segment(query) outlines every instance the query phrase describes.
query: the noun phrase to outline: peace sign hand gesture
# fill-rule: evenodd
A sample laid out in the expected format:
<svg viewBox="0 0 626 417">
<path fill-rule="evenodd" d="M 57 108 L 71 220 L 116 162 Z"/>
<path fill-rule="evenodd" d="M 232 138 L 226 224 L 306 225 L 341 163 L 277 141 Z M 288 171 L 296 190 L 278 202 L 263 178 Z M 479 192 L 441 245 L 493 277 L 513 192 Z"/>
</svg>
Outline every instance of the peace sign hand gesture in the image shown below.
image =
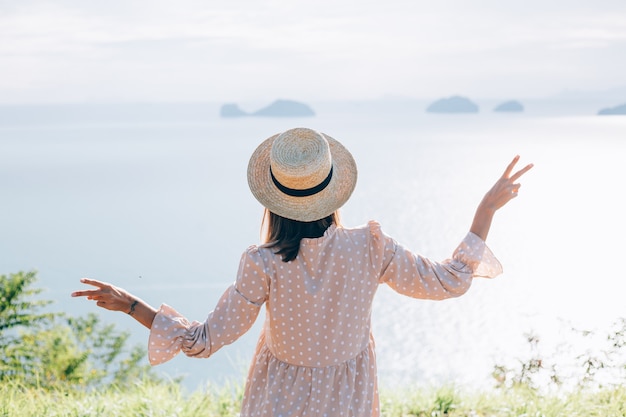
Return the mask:
<svg viewBox="0 0 626 417">
<path fill-rule="evenodd" d="M 80 282 L 98 287 L 96 289 L 92 289 L 72 292 L 72 297 L 86 296 L 88 300 L 96 300 L 96 305 L 108 310 L 129 312 L 131 304 L 134 302 L 134 298 L 126 291 L 111 284 L 96 280 L 84 278 Z"/>
<path fill-rule="evenodd" d="M 71 294 L 72 297 L 85 297 L 89 300 L 95 300 L 98 307 L 113 311 L 121 311 L 130 315 L 145 326 L 150 328 L 156 312 L 156 310 L 140 299 L 134 296 L 125 290 L 108 283 L 83 277 L 80 282 L 98 287 L 94 289 L 76 291 Z"/>
<path fill-rule="evenodd" d="M 491 224 L 495 212 L 517 196 L 521 184 L 516 181 L 525 173 L 533 167 L 533 164 L 529 164 L 511 175 L 515 166 L 519 160 L 519 156 L 516 156 L 508 165 L 500 178 L 485 195 L 478 207 L 470 231 L 480 237 L 481 239 L 486 240 Z"/>
<path fill-rule="evenodd" d="M 488 191 L 480 204 L 491 210 L 495 211 L 501 208 L 513 198 L 517 197 L 521 184 L 516 182 L 521 176 L 533 167 L 533 164 L 529 164 L 512 175 L 511 174 L 520 157 L 516 156 L 509 164 L 502 175 L 489 191 Z"/>
</svg>

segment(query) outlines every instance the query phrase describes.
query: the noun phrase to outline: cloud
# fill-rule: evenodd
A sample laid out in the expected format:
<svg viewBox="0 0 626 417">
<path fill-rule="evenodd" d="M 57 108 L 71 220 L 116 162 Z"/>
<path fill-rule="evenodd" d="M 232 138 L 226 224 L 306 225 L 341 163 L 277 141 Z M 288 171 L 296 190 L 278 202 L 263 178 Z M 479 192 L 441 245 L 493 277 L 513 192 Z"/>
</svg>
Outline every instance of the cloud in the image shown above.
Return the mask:
<svg viewBox="0 0 626 417">
<path fill-rule="evenodd" d="M 317 98 L 372 97 L 388 93 L 407 95 L 436 95 L 445 88 L 485 95 L 498 93 L 545 95 L 581 83 L 593 89 L 625 84 L 626 1 L 530 1 L 524 2 L 442 0 L 437 2 L 389 0 L 383 4 L 373 1 L 236 1 L 220 4 L 197 0 L 181 0 L 175 4 L 160 0 L 114 0 L 103 2 L 23 0 L 19 2 L 0 2 L 0 96 L 5 100 L 151 100 L 254 99 L 282 93 Z"/>
</svg>

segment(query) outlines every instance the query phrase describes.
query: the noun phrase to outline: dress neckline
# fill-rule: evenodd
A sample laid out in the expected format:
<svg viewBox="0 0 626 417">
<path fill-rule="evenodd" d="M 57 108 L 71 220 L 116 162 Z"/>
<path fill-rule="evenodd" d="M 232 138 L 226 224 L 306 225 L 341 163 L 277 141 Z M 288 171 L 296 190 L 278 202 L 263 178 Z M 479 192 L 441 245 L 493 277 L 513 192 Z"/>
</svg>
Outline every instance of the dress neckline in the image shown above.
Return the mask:
<svg viewBox="0 0 626 417">
<path fill-rule="evenodd" d="M 333 223 L 325 230 L 323 235 L 319 237 L 315 238 L 302 238 L 301 240 L 301 244 L 310 245 L 315 245 L 320 243 L 329 238 L 336 231 L 337 227 L 338 226 L 334 223 Z"/>
</svg>

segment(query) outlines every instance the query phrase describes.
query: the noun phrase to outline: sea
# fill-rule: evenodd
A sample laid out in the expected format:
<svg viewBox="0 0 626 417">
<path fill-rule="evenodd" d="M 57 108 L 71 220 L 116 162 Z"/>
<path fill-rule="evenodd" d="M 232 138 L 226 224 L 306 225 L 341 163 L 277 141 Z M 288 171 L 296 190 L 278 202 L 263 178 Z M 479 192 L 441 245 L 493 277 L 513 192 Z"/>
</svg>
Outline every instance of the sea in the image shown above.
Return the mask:
<svg viewBox="0 0 626 417">
<path fill-rule="evenodd" d="M 37 270 L 42 297 L 55 301 L 49 308 L 75 316 L 97 313 L 103 322 L 131 334 L 130 343 L 147 345 L 148 331 L 126 315 L 102 310 L 87 300 L 69 297 L 72 291 L 86 287 L 78 282 L 85 276 L 119 285 L 156 307 L 166 302 L 191 320 L 203 321 L 227 286 L 234 281 L 241 254 L 249 245 L 259 243 L 262 208 L 249 192 L 245 175 L 249 156 L 263 139 L 293 127 L 313 127 L 341 141 L 354 155 L 360 172 L 356 190 L 341 211 L 343 225 L 353 227 L 377 219 L 384 231 L 409 248 L 435 262 L 448 258 L 468 231 L 476 206 L 515 155 L 520 155 L 519 167 L 531 162 L 536 166 L 522 177 L 519 196 L 497 212 L 486 243 L 502 263 L 505 273 L 494 279 L 476 278 L 468 293 L 456 299 L 436 301 L 408 299 L 381 285 L 375 299 L 372 317 L 381 389 L 410 385 L 431 386 L 446 384 L 475 388 L 494 386 L 493 367 L 501 365 L 513 370 L 532 357 L 539 356 L 573 378 L 582 354 L 604 349 L 605 337 L 618 319 L 625 317 L 626 205 L 624 163 L 626 156 L 626 116 L 596 116 L 597 110 L 613 103 L 528 100 L 523 113 L 494 113 L 495 101 L 479 101 L 479 114 L 427 114 L 425 101 L 392 98 L 378 100 L 309 102 L 317 115 L 304 118 L 219 118 L 220 103 L 131 103 L 0 105 L 0 274 Z M 180 356 L 153 369 L 164 378 L 180 377 L 188 389 L 244 380 L 264 317 L 263 311 L 249 333 L 206 360 Z M 267 103 L 243 103 L 245 110 L 254 110 Z"/>
</svg>

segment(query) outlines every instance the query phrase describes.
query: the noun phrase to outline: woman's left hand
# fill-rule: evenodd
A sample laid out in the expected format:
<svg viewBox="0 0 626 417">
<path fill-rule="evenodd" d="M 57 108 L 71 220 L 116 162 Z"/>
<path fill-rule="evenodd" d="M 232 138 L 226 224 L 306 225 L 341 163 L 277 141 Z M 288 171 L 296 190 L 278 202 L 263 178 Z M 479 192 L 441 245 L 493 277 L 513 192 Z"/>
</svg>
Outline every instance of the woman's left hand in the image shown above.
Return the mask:
<svg viewBox="0 0 626 417">
<path fill-rule="evenodd" d="M 83 296 L 90 300 L 95 300 L 97 306 L 113 311 L 121 311 L 127 313 L 131 310 L 131 305 L 137 299 L 123 289 L 108 283 L 83 277 L 80 282 L 98 287 L 96 289 L 92 289 L 72 292 L 71 297 L 79 297 Z"/>
</svg>

